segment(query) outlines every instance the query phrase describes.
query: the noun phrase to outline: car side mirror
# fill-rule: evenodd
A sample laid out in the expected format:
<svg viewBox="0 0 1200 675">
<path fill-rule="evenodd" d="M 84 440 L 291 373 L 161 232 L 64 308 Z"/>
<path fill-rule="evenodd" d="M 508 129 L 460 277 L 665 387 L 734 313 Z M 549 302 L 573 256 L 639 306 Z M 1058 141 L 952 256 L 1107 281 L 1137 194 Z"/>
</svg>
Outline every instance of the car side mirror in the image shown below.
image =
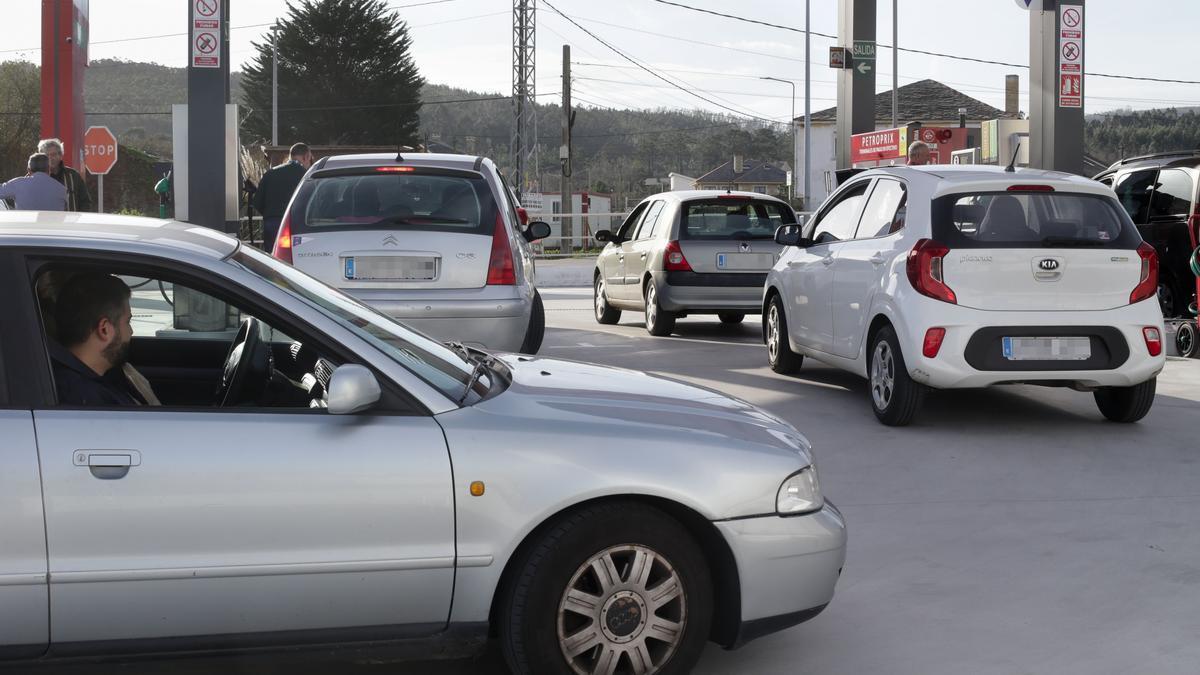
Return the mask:
<svg viewBox="0 0 1200 675">
<path fill-rule="evenodd" d="M 619 243 L 619 238 L 611 230 L 603 229 L 595 232 L 593 236 L 596 241 L 603 243 Z"/>
<path fill-rule="evenodd" d="M 551 227 L 548 223 L 541 221 L 535 221 L 528 224 L 523 233 L 523 235 L 527 241 L 533 242 L 548 237 L 553 233 Z"/>
<path fill-rule="evenodd" d="M 798 224 L 781 225 L 776 231 L 774 237 L 774 241 L 778 244 L 784 246 L 794 246 L 807 247 L 812 243 L 802 237 L 802 226 Z"/>
<path fill-rule="evenodd" d="M 366 367 L 356 364 L 344 364 L 336 369 L 330 380 L 327 401 L 329 413 L 337 415 L 351 414 L 369 409 L 379 402 L 381 395 L 381 388 L 374 374 Z"/>
</svg>

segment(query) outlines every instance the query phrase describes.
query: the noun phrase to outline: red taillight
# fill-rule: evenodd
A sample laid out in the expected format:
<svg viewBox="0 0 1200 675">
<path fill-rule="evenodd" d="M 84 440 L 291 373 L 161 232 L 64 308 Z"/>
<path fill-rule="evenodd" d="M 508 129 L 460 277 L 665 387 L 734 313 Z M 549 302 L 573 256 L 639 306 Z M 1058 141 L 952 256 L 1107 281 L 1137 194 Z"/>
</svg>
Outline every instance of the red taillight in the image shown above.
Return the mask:
<svg viewBox="0 0 1200 675">
<path fill-rule="evenodd" d="M 1053 186 L 1047 185 L 1027 184 L 1029 185 L 1013 185 L 1008 187 L 1007 190 L 1011 192 L 1053 192 L 1055 191 Z"/>
<path fill-rule="evenodd" d="M 1162 354 L 1162 346 L 1161 333 L 1157 327 L 1145 327 L 1143 330 L 1143 336 L 1149 355 L 1153 357 L 1156 357 Z"/>
<path fill-rule="evenodd" d="M 414 167 L 408 166 L 381 166 L 375 168 L 375 172 L 394 173 L 409 173 L 414 171 Z"/>
<path fill-rule="evenodd" d="M 511 246 L 507 231 L 501 215 L 497 214 L 491 249 L 487 281 L 487 285 L 516 285 L 516 280 Z"/>
<path fill-rule="evenodd" d="M 908 255 L 906 266 L 907 275 L 914 289 L 922 294 L 940 301 L 957 304 L 956 296 L 953 290 L 945 284 L 943 273 L 943 258 L 951 250 L 942 243 L 929 239 L 920 239 Z"/>
<path fill-rule="evenodd" d="M 1141 268 L 1139 282 L 1130 294 L 1130 303 L 1133 304 L 1153 297 L 1157 294 L 1158 280 L 1158 258 L 1157 253 L 1153 246 L 1143 241 L 1138 247 L 1136 251 L 1141 260 Z"/>
<path fill-rule="evenodd" d="M 286 213 L 280 225 L 272 250 L 272 256 L 280 260 L 290 264 L 293 262 L 292 249 L 292 236 L 290 226 L 290 217 Z"/>
<path fill-rule="evenodd" d="M 692 271 L 692 268 L 684 255 L 678 241 L 669 241 L 665 249 L 664 262 L 664 269 L 667 271 Z"/>
<path fill-rule="evenodd" d="M 945 328 L 937 327 L 928 329 L 925 335 L 923 345 L 923 355 L 928 358 L 935 358 L 939 352 L 946 332 Z"/>
<path fill-rule="evenodd" d="M 527 226 L 529 223 L 529 217 L 527 209 L 521 207 L 517 207 L 516 210 L 518 218 L 523 226 Z"/>
</svg>

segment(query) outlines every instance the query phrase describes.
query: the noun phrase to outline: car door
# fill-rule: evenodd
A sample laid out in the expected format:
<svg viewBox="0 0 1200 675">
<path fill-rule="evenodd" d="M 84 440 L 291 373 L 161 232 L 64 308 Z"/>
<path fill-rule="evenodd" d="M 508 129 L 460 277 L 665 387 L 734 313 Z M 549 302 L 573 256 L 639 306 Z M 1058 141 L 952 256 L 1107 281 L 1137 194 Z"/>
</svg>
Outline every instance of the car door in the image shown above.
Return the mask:
<svg viewBox="0 0 1200 675">
<path fill-rule="evenodd" d="M 641 202 L 627 217 L 615 234 L 618 239 L 607 244 L 599 257 L 598 263 L 609 299 L 620 299 L 624 284 L 624 261 L 625 255 L 619 240 L 631 236 L 637 223 L 645 212 L 648 206 L 648 202 Z"/>
<path fill-rule="evenodd" d="M 807 238 L 813 242 L 809 247 L 791 247 L 785 254 L 786 269 L 783 278 L 787 300 L 787 321 L 792 340 L 798 345 L 825 352 L 831 352 L 833 339 L 832 294 L 836 255 L 841 246 L 854 236 L 870 179 L 849 183 L 832 198 L 806 229 Z"/>
<path fill-rule="evenodd" d="M 46 540 L 49 546 L 51 642 L 54 653 L 66 654 L 113 648 L 110 643 L 133 640 L 137 648 L 213 648 L 274 642 L 329 641 L 351 636 L 378 639 L 430 634 L 444 627 L 449 613 L 455 559 L 451 468 L 442 430 L 430 415 L 388 399 L 376 409 L 354 415 L 332 415 L 307 403 L 235 407 L 154 406 L 75 408 L 59 405 L 52 392 L 33 410 L 45 503 Z M 371 364 L 371 355 L 348 354 L 336 344 L 338 325 L 299 323 L 293 309 L 275 305 L 216 270 L 168 270 L 159 260 L 135 260 L 171 282 L 175 291 L 194 283 L 236 307 L 254 310 L 268 327 L 285 322 L 294 338 L 322 353 L 342 353 L 345 363 Z M 135 335 L 175 334 L 173 313 L 154 292 L 134 290 L 131 302 Z M 93 266 L 104 263 L 100 253 L 88 259 Z"/>
<path fill-rule="evenodd" d="M 624 278 L 624 290 L 628 292 L 628 299 L 644 301 L 641 283 L 647 270 L 648 260 L 652 257 L 655 244 L 655 236 L 665 218 L 667 202 L 659 199 L 650 204 L 642 221 L 634 234 L 634 241 L 629 242 L 625 257 Z"/>
<path fill-rule="evenodd" d="M 857 356 L 869 321 L 873 297 L 882 286 L 892 262 L 900 252 L 898 248 L 905 217 L 907 192 L 904 183 L 897 179 L 881 177 L 875 181 L 864 207 L 854 239 L 839 246 L 834 267 L 832 302 L 832 315 L 834 334 L 832 351 L 835 355 L 850 358 Z"/>
<path fill-rule="evenodd" d="M 49 638 L 49 602 L 46 542 L 37 449 L 32 413 L 24 402 L 17 399 L 29 383 L 24 368 L 28 361 L 28 344 L 17 341 L 21 334 L 19 326 L 33 308 L 15 289 L 17 275 L 11 273 L 15 266 L 6 253 L 0 252 L 0 261 L 7 269 L 0 273 L 0 283 L 5 297 L 16 300 L 0 316 L 0 435 L 4 440 L 0 447 L 0 512 L 3 516 L 3 525 L 0 529 L 0 660 L 31 658 L 45 653 Z"/>
<path fill-rule="evenodd" d="M 618 232 L 619 242 L 614 244 L 614 252 L 616 260 L 613 278 L 615 282 L 611 287 L 610 296 L 617 299 L 628 303 L 641 301 L 640 294 L 637 288 L 630 288 L 628 271 L 629 257 L 632 252 L 634 240 L 653 202 L 647 201 L 642 204 L 627 220 Z"/>
</svg>

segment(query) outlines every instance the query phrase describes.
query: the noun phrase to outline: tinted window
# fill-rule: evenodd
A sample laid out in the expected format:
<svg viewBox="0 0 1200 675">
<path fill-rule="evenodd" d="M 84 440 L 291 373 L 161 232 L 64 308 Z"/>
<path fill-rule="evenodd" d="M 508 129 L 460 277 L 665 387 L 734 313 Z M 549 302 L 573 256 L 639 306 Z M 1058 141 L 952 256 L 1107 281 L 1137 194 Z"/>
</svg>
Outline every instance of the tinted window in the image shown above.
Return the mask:
<svg viewBox="0 0 1200 675">
<path fill-rule="evenodd" d="M 649 203 L 645 202 L 637 206 L 626 219 L 618 232 L 618 236 L 625 240 L 631 239 L 634 233 L 634 229 L 641 217 L 645 213 Z"/>
<path fill-rule="evenodd" d="M 682 207 L 681 238 L 722 240 L 727 239 L 772 239 L 775 231 L 782 224 L 796 222 L 791 210 L 785 203 L 747 198 L 718 198 L 687 202 Z"/>
<path fill-rule="evenodd" d="M 1150 205 L 1149 212 L 1151 218 L 1176 216 L 1185 217 L 1191 213 L 1191 197 L 1193 190 L 1193 180 L 1189 173 L 1181 169 L 1164 169 L 1159 172 L 1157 182 Z"/>
<path fill-rule="evenodd" d="M 1134 172 L 1119 177 L 1113 188 L 1122 206 L 1130 217 L 1136 223 L 1144 223 L 1148 221 L 1149 204 L 1157 170 L 1147 170 Z"/>
<path fill-rule="evenodd" d="M 847 189 L 848 191 L 839 196 L 839 201 L 831 208 L 823 214 L 817 222 L 811 238 L 818 243 L 825 243 L 852 239 L 857 228 L 859 215 L 869 181 L 865 181 Z"/>
<path fill-rule="evenodd" d="M 306 195 L 306 204 L 296 204 L 295 212 L 304 216 L 291 224 L 298 231 L 339 228 L 350 229 L 377 226 L 393 229 L 407 229 L 491 232 L 496 223 L 497 208 L 490 189 L 484 178 L 468 178 L 456 176 L 394 173 L 372 173 L 365 175 L 343 175 L 315 179 Z"/>
<path fill-rule="evenodd" d="M 649 208 L 638 230 L 635 239 L 642 240 L 648 239 L 654 236 L 657 226 L 659 220 L 665 205 L 664 201 L 655 201 Z"/>
<path fill-rule="evenodd" d="M 903 228 L 905 218 L 906 190 L 903 184 L 898 181 L 879 178 L 866 204 L 857 232 L 856 238 L 861 239 L 880 237 L 896 232 Z"/>
<path fill-rule="evenodd" d="M 933 202 L 934 237 L 952 248 L 1032 248 L 1077 246 L 1133 249 L 1140 241 L 1140 237 L 1126 215 L 1108 198 L 1097 195 L 1062 193 L 1003 193 L 950 194 Z"/>
</svg>

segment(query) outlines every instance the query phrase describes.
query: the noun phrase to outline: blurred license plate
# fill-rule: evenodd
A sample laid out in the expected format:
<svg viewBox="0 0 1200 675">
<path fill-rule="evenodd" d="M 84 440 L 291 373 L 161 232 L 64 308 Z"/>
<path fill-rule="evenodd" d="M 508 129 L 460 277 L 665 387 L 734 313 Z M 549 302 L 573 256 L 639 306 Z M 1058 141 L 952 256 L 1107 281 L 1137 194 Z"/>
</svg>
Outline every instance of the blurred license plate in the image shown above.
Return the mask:
<svg viewBox="0 0 1200 675">
<path fill-rule="evenodd" d="M 717 253 L 717 269 L 742 270 L 768 270 L 775 264 L 774 255 L 770 253 Z"/>
<path fill-rule="evenodd" d="M 1003 337 L 1003 355 L 1006 360 L 1021 361 L 1027 360 L 1036 361 L 1080 361 L 1089 359 L 1091 355 L 1090 339 L 1086 337 Z"/>
<path fill-rule="evenodd" d="M 436 279 L 438 258 L 431 256 L 351 256 L 343 258 L 344 276 L 349 280 L 386 281 L 424 281 Z"/>
</svg>

